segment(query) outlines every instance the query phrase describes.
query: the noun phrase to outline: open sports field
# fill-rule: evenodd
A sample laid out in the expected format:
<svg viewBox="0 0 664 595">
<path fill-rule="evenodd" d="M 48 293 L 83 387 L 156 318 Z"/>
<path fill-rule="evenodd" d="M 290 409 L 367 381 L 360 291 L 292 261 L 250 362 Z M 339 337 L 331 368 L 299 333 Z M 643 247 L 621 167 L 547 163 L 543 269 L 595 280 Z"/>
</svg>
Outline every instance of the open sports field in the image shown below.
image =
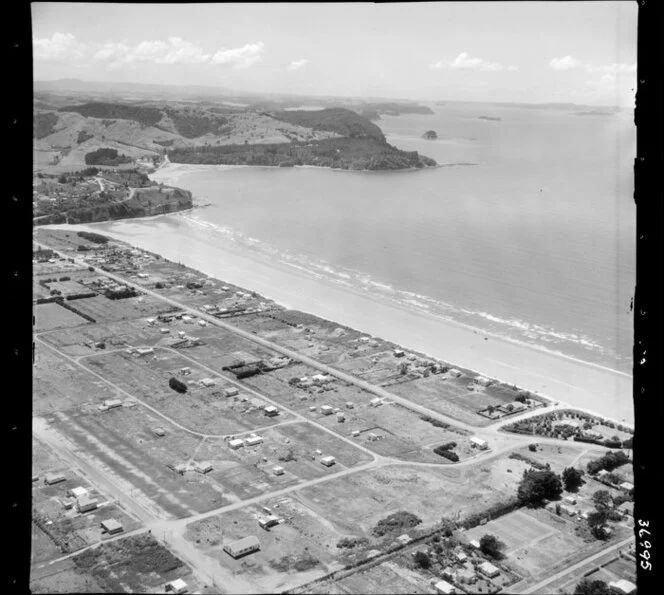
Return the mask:
<svg viewBox="0 0 664 595">
<path fill-rule="evenodd" d="M 89 321 L 55 302 L 49 303 L 34 305 L 33 312 L 35 321 L 34 332 L 42 332 L 62 328 L 69 328 L 89 324 Z"/>
<path fill-rule="evenodd" d="M 518 510 L 482 525 L 468 530 L 465 534 L 470 540 L 477 539 L 488 533 L 496 536 L 506 546 L 503 552 L 508 556 L 518 550 L 526 547 L 530 549 L 536 542 L 543 540 L 559 532 L 559 528 L 553 524 L 543 522 L 525 510 Z"/>
<path fill-rule="evenodd" d="M 358 593 L 377 593 L 393 595 L 418 595 L 424 593 L 436 593 L 435 589 L 422 578 L 417 579 L 409 576 L 406 572 L 399 572 L 399 568 L 388 561 L 365 570 L 361 570 L 337 581 L 324 581 L 319 584 L 312 586 L 311 593 L 318 595 L 354 595 Z"/>
</svg>

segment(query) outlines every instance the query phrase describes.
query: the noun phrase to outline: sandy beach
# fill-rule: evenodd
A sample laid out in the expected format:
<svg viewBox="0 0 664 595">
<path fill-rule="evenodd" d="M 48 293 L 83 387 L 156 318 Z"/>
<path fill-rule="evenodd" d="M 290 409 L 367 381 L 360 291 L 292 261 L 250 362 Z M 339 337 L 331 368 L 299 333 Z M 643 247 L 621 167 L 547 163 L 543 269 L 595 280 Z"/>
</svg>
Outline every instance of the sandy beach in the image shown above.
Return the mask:
<svg viewBox="0 0 664 595">
<path fill-rule="evenodd" d="M 540 394 L 567 405 L 595 412 L 618 422 L 633 424 L 632 379 L 630 375 L 499 337 L 448 320 L 418 312 L 362 292 L 310 277 L 294 268 L 269 261 L 210 238 L 189 226 L 176 224 L 177 214 L 152 218 L 103 223 L 86 226 L 52 226 L 72 230 L 85 229 L 100 232 L 193 268 L 213 277 L 254 291 L 287 307 L 307 312 L 348 326 L 426 354 Z M 201 166 L 168 166 L 159 177 L 160 181 L 175 184 L 181 175 Z"/>
</svg>

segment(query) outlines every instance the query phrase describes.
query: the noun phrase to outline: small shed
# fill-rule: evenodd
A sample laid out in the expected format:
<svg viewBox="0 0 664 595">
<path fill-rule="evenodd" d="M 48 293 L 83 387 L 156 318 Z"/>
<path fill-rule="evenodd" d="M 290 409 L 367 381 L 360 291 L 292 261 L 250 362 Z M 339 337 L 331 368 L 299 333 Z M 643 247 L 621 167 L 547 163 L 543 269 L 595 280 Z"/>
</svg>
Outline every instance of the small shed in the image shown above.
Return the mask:
<svg viewBox="0 0 664 595">
<path fill-rule="evenodd" d="M 248 446 L 252 446 L 260 444 L 264 441 L 262 437 L 258 435 L 252 434 L 244 440 L 245 444 Z"/>
<path fill-rule="evenodd" d="M 63 473 L 46 473 L 44 480 L 47 485 L 51 485 L 59 483 L 64 481 L 67 479 Z"/>
<path fill-rule="evenodd" d="M 434 587 L 439 594 L 443 595 L 447 595 L 456 593 L 455 587 L 451 584 L 445 580 L 441 580 L 434 585 Z"/>
<path fill-rule="evenodd" d="M 273 471 L 274 475 L 279 476 L 284 474 L 285 472 L 284 468 L 280 466 L 275 466 L 273 469 Z"/>
<path fill-rule="evenodd" d="M 341 412 L 338 412 L 336 416 L 337 420 L 337 422 L 342 423 L 345 421 L 345 414 Z"/>
<path fill-rule="evenodd" d="M 224 389 L 224 393 L 226 397 L 230 397 L 235 396 L 239 394 L 239 390 L 235 387 L 228 387 Z"/>
<path fill-rule="evenodd" d="M 265 415 L 270 416 L 270 417 L 278 415 L 279 411 L 276 406 L 269 405 L 264 408 Z"/>
<path fill-rule="evenodd" d="M 165 584 L 165 592 L 170 593 L 179 594 L 186 593 L 188 589 L 187 583 L 181 579 L 177 579 Z"/>
<path fill-rule="evenodd" d="M 626 491 L 629 491 L 633 489 L 634 487 L 634 485 L 632 483 L 628 482 L 624 482 L 619 485 L 619 487 L 622 489 Z"/>
<path fill-rule="evenodd" d="M 470 442 L 472 447 L 477 448 L 481 450 L 486 450 L 488 447 L 488 443 L 484 440 L 474 436 L 470 438 Z"/>
<path fill-rule="evenodd" d="M 352 436 L 354 437 L 358 437 L 360 435 L 360 431 L 359 430 L 355 430 L 352 432 Z"/>
<path fill-rule="evenodd" d="M 478 568 L 481 573 L 490 578 L 496 578 L 500 573 L 500 569 L 495 566 L 489 562 L 486 561 L 478 565 Z"/>
<path fill-rule="evenodd" d="M 162 437 L 166 435 L 166 431 L 162 428 L 160 427 L 153 429 L 154 434 L 158 436 L 158 437 Z"/>
<path fill-rule="evenodd" d="M 571 496 L 566 496 L 564 499 L 565 502 L 572 505 L 576 505 L 577 501 L 575 497 Z"/>
<path fill-rule="evenodd" d="M 383 403 L 382 399 L 377 397 L 378 398 L 375 398 L 370 401 L 370 405 L 374 407 L 377 407 L 383 404 Z"/>
<path fill-rule="evenodd" d="M 228 444 L 231 449 L 236 450 L 244 446 L 244 441 L 241 439 L 231 439 L 233 440 L 229 440 Z"/>
<path fill-rule="evenodd" d="M 403 545 L 404 545 L 410 542 L 411 540 L 410 536 L 407 534 L 402 534 L 396 538 L 399 543 Z"/>
<path fill-rule="evenodd" d="M 608 584 L 609 588 L 615 592 L 621 595 L 630 595 L 636 592 L 637 586 L 629 581 L 625 579 L 621 579 L 617 581 L 613 581 Z"/>
<path fill-rule="evenodd" d="M 234 558 L 238 558 L 253 552 L 260 550 L 260 543 L 255 536 L 249 536 L 223 546 L 224 551 L 226 552 Z"/>
<path fill-rule="evenodd" d="M 76 499 L 83 497 L 87 495 L 88 495 L 88 490 L 86 488 L 82 487 L 78 486 L 80 487 L 75 487 L 68 490 L 68 496 L 72 497 Z"/>
<path fill-rule="evenodd" d="M 463 374 L 457 369 L 453 368 L 449 370 L 449 372 L 450 376 L 455 377 L 459 377 Z"/>
<path fill-rule="evenodd" d="M 355 405 L 354 404 L 354 403 L 349 401 L 348 403 L 347 401 L 345 405 L 347 409 L 353 409 Z"/>
<path fill-rule="evenodd" d="M 104 403 L 105 406 L 110 409 L 113 408 L 121 407 L 123 402 L 119 399 L 111 399 L 109 400 L 105 400 Z"/>
<path fill-rule="evenodd" d="M 84 513 L 93 510 L 97 508 L 98 504 L 97 500 L 88 496 L 84 496 L 77 499 L 77 509 L 80 513 Z"/>
<path fill-rule="evenodd" d="M 115 519 L 111 518 L 101 522 L 101 526 L 104 532 L 110 534 L 114 534 L 122 532 L 123 528 L 122 524 Z"/>
<path fill-rule="evenodd" d="M 213 467 L 211 463 L 207 461 L 203 461 L 195 463 L 194 468 L 195 471 L 202 474 L 205 474 L 211 471 L 212 471 Z"/>
<path fill-rule="evenodd" d="M 333 466 L 336 462 L 335 458 L 332 456 L 325 456 L 320 459 L 321 464 L 322 464 L 327 467 L 329 467 Z"/>
<path fill-rule="evenodd" d="M 475 540 L 477 539 L 473 540 L 472 540 L 469 542 L 472 547 L 476 549 L 480 549 L 480 544 L 479 540 Z"/>
<path fill-rule="evenodd" d="M 321 406 L 320 410 L 323 415 L 330 415 L 333 413 L 333 409 L 332 407 L 327 405 L 322 405 L 324 406 Z"/>
</svg>

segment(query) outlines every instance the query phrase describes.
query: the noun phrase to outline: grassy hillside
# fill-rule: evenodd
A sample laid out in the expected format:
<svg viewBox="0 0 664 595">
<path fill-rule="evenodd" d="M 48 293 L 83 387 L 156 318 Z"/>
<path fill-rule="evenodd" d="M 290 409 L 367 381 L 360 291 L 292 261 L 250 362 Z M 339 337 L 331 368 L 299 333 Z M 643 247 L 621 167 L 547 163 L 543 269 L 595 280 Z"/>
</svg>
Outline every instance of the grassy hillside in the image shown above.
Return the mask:
<svg viewBox="0 0 664 595">
<path fill-rule="evenodd" d="M 156 108 L 112 103 L 93 102 L 79 105 L 61 107 L 58 111 L 63 112 L 74 112 L 89 118 L 133 120 L 146 127 L 155 125 L 162 119 L 163 115 L 162 111 Z"/>
<path fill-rule="evenodd" d="M 381 140 L 385 138 L 380 128 L 362 116 L 352 111 L 342 108 L 330 108 L 316 111 L 299 110 L 275 112 L 271 114 L 273 118 L 313 129 L 334 132 L 344 137 L 353 138 L 359 138 L 366 137 Z"/>
</svg>

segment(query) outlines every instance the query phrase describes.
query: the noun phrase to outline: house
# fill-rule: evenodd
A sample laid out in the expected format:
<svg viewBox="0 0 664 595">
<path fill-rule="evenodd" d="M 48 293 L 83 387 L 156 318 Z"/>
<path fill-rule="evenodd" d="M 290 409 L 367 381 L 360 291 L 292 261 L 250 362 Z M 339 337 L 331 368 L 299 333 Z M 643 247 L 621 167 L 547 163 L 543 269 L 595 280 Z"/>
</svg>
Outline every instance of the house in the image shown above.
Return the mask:
<svg viewBox="0 0 664 595">
<path fill-rule="evenodd" d="M 104 401 L 104 405 L 109 409 L 120 407 L 122 406 L 122 401 L 119 399 L 109 399 L 111 400 L 106 400 Z"/>
<path fill-rule="evenodd" d="M 382 399 L 378 398 L 375 398 L 370 401 L 370 406 L 375 407 L 377 407 L 383 404 L 383 403 Z"/>
<path fill-rule="evenodd" d="M 449 370 L 449 372 L 450 376 L 455 377 L 459 377 L 463 374 L 457 369 L 453 368 Z"/>
<path fill-rule="evenodd" d="M 348 403 L 347 401 L 345 405 L 347 409 L 353 409 L 354 407 L 354 403 L 349 401 Z"/>
<path fill-rule="evenodd" d="M 186 593 L 188 589 L 186 582 L 181 579 L 177 579 L 166 584 L 164 588 L 166 593 L 170 593 L 179 594 Z"/>
<path fill-rule="evenodd" d="M 195 463 L 194 468 L 195 471 L 201 473 L 201 474 L 205 474 L 209 472 L 213 469 L 213 467 L 211 463 L 207 461 L 201 461 L 203 462 L 199 462 Z"/>
<path fill-rule="evenodd" d="M 89 497 L 87 495 L 77 499 L 77 508 L 80 513 L 84 513 L 96 509 L 98 504 L 96 499 Z"/>
<path fill-rule="evenodd" d="M 476 549 L 480 549 L 480 545 L 479 540 L 472 540 L 469 542 L 472 547 Z"/>
<path fill-rule="evenodd" d="M 235 387 L 229 387 L 224 389 L 224 393 L 226 397 L 230 397 L 235 396 L 239 394 L 239 390 Z"/>
<path fill-rule="evenodd" d="M 56 484 L 65 481 L 66 479 L 65 475 L 61 473 L 47 473 L 44 478 L 45 484 L 50 485 Z"/>
<path fill-rule="evenodd" d="M 76 501 L 74 498 L 64 498 L 60 500 L 60 501 L 63 506 L 66 510 L 70 510 L 73 506 Z"/>
<path fill-rule="evenodd" d="M 270 417 L 275 416 L 279 414 L 279 410 L 274 406 L 270 405 L 271 406 L 266 406 L 264 409 L 265 415 L 270 416 Z"/>
<path fill-rule="evenodd" d="M 229 440 L 228 444 L 231 449 L 236 450 L 244 446 L 244 441 L 241 439 L 233 439 Z"/>
<path fill-rule="evenodd" d="M 338 412 L 336 416 L 337 420 L 337 422 L 342 423 L 345 421 L 345 414 L 341 412 Z"/>
<path fill-rule="evenodd" d="M 226 552 L 234 558 L 238 558 L 253 552 L 260 550 L 260 543 L 255 536 L 249 536 L 237 541 L 227 544 L 223 546 L 224 551 Z"/>
<path fill-rule="evenodd" d="M 491 383 L 492 382 L 490 379 L 480 376 L 479 376 L 475 379 L 475 383 L 479 385 L 484 387 L 488 387 Z"/>
<path fill-rule="evenodd" d="M 634 503 L 629 501 L 627 502 L 623 502 L 618 508 L 618 510 L 624 517 L 633 516 Z"/>
<path fill-rule="evenodd" d="M 577 501 L 573 496 L 567 496 L 564 498 L 564 502 L 565 502 L 572 505 L 576 505 Z"/>
<path fill-rule="evenodd" d="M 442 572 L 442 575 L 444 579 L 455 580 L 456 573 L 454 569 L 450 567 L 445 567 Z"/>
<path fill-rule="evenodd" d="M 559 509 L 563 512 L 564 512 L 570 516 L 574 516 L 577 514 L 577 510 L 572 507 L 565 504 L 561 504 Z"/>
<path fill-rule="evenodd" d="M 72 497 L 76 499 L 83 497 L 87 495 L 88 495 L 88 490 L 82 487 L 74 487 L 67 491 L 68 496 Z"/>
<path fill-rule="evenodd" d="M 622 595 L 629 595 L 636 592 L 637 587 L 631 582 L 624 579 L 619 579 L 621 580 L 611 582 L 607 585 L 612 592 Z"/>
<path fill-rule="evenodd" d="M 527 405 L 519 401 L 514 401 L 511 403 L 512 409 L 512 411 L 515 412 L 521 411 L 525 409 L 527 409 Z"/>
<path fill-rule="evenodd" d="M 456 593 L 455 587 L 451 584 L 445 580 L 441 580 L 434 585 L 434 587 L 439 594 L 444 595 L 452 594 Z"/>
<path fill-rule="evenodd" d="M 598 471 L 597 476 L 599 478 L 604 478 L 610 472 L 605 469 L 600 469 L 602 470 Z"/>
<path fill-rule="evenodd" d="M 401 544 L 404 545 L 410 542 L 411 540 L 410 536 L 407 534 L 403 534 L 399 536 L 395 539 Z"/>
<path fill-rule="evenodd" d="M 332 456 L 325 456 L 320 459 L 321 464 L 322 464 L 327 467 L 329 467 L 333 466 L 336 462 L 335 458 Z"/>
<path fill-rule="evenodd" d="M 284 468 L 280 466 L 275 466 L 273 469 L 273 471 L 274 475 L 279 476 L 284 474 L 285 472 Z"/>
<path fill-rule="evenodd" d="M 266 530 L 280 523 L 280 519 L 274 515 L 270 515 L 265 517 L 258 517 L 258 523 L 260 527 Z"/>
<path fill-rule="evenodd" d="M 258 435 L 253 434 L 243 440 L 247 446 L 252 446 L 260 444 L 264 441 L 262 437 Z"/>
<path fill-rule="evenodd" d="M 201 320 L 198 321 L 199 326 L 204 327 L 208 324 L 207 323 L 206 321 L 201 319 Z"/>
<path fill-rule="evenodd" d="M 156 320 L 157 319 L 152 318 L 148 318 L 146 321 L 149 326 L 153 326 L 155 324 Z"/>
<path fill-rule="evenodd" d="M 478 568 L 481 573 L 490 578 L 494 578 L 500 575 L 500 570 L 494 565 L 486 561 L 478 565 Z"/>
<path fill-rule="evenodd" d="M 159 437 L 162 437 L 166 435 L 166 431 L 162 428 L 158 427 L 160 428 L 156 428 L 152 431 Z"/>
<path fill-rule="evenodd" d="M 169 334 L 170 330 L 167 328 L 161 328 L 160 331 L 163 334 Z"/>
<path fill-rule="evenodd" d="M 312 375 L 312 380 L 317 383 L 321 384 L 325 384 L 330 382 L 334 379 L 332 377 L 327 375 L 321 374 L 317 374 L 313 376 Z"/>
<path fill-rule="evenodd" d="M 214 379 L 210 378 L 205 378 L 200 380 L 200 384 L 205 387 L 210 387 L 215 386 L 216 383 Z"/>
<path fill-rule="evenodd" d="M 119 533 L 123 531 L 123 527 L 121 523 L 116 520 L 111 518 L 101 522 L 101 526 L 104 532 L 108 534 L 114 534 Z"/>
<path fill-rule="evenodd" d="M 634 485 L 632 483 L 628 482 L 624 482 L 619 485 L 619 487 L 622 489 L 626 491 L 630 491 L 630 490 L 634 489 Z"/>
<path fill-rule="evenodd" d="M 323 413 L 323 415 L 330 415 L 333 413 L 333 409 L 332 407 L 327 405 L 323 405 L 320 409 L 321 413 Z"/>
<path fill-rule="evenodd" d="M 147 347 L 143 348 L 140 347 L 135 349 L 137 356 L 141 357 L 142 356 L 152 354 L 154 353 L 154 349 L 150 347 Z"/>
<path fill-rule="evenodd" d="M 360 435 L 360 431 L 359 430 L 355 430 L 352 432 L 352 436 L 354 437 L 358 437 Z"/>
<path fill-rule="evenodd" d="M 471 447 L 478 448 L 481 450 L 486 450 L 488 447 L 488 443 L 484 440 L 474 436 L 470 438 Z"/>
<path fill-rule="evenodd" d="M 397 357 L 402 357 L 406 354 L 405 353 L 403 350 L 399 349 L 394 349 L 393 352 L 394 356 Z"/>
<path fill-rule="evenodd" d="M 467 560 L 468 556 L 461 550 L 454 552 L 454 555 L 459 562 L 464 562 Z"/>
</svg>

